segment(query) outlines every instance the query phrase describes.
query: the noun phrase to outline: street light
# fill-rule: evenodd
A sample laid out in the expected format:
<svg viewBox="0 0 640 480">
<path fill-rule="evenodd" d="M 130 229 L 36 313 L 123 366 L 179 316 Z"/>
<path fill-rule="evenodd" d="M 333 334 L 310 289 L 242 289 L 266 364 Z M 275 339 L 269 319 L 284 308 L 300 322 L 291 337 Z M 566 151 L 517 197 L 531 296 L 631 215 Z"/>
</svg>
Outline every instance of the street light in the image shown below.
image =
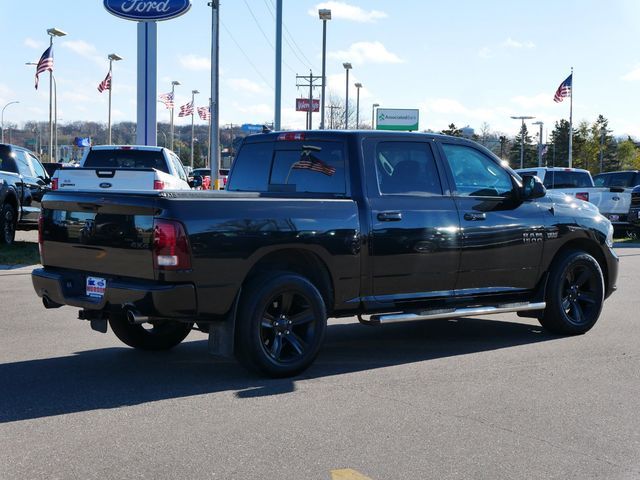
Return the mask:
<svg viewBox="0 0 640 480">
<path fill-rule="evenodd" d="M 2 110 L 1 117 L 1 128 L 0 126 L 1 134 L 1 143 L 4 143 L 4 110 L 10 105 L 20 103 L 19 101 L 12 101 L 4 105 Z"/>
<path fill-rule="evenodd" d="M 372 119 L 371 126 L 372 130 L 375 129 L 374 120 L 375 122 L 375 109 L 380 106 L 379 104 L 375 103 L 372 106 Z"/>
<path fill-rule="evenodd" d="M 194 121 L 195 105 L 194 101 L 195 95 L 201 93 L 197 90 L 192 90 L 192 100 L 191 105 L 192 109 L 191 116 L 191 144 L 190 161 L 190 165 L 193 171 L 194 165 Z"/>
<path fill-rule="evenodd" d="M 53 71 L 49 70 L 50 76 L 49 101 L 49 130 L 50 134 L 49 145 L 49 161 L 52 162 L 53 158 L 54 126 L 52 118 L 53 116 L 52 104 L 53 90 L 53 86 L 55 81 L 53 77 Z M 54 27 L 47 29 L 47 33 L 50 37 L 50 48 L 53 44 L 53 37 L 59 37 L 66 36 L 67 33 L 57 28 Z M 57 97 L 56 100 L 57 103 Z"/>
<path fill-rule="evenodd" d="M 538 152 L 538 167 L 542 167 L 542 145 L 543 127 L 544 123 L 542 121 L 538 121 L 536 122 L 532 122 L 532 125 L 539 125 L 540 129 L 539 133 Z"/>
<path fill-rule="evenodd" d="M 322 78 L 321 99 L 321 103 L 320 112 L 321 110 L 320 128 L 321 130 L 325 128 L 324 120 L 325 116 L 325 98 L 326 76 L 326 28 L 327 20 L 331 20 L 331 9 L 320 9 L 318 11 L 320 20 L 322 20 L 323 24 L 323 32 L 322 55 Z"/>
<path fill-rule="evenodd" d="M 175 98 L 174 91 L 176 86 L 182 84 L 178 81 L 171 81 L 172 88 L 171 89 L 172 102 L 172 106 L 170 110 L 170 148 L 173 152 L 174 148 L 174 116 Z"/>
<path fill-rule="evenodd" d="M 357 94 L 356 113 L 356 129 L 360 128 L 359 127 L 359 102 L 360 92 L 360 88 L 362 88 L 362 84 L 358 82 L 353 85 L 357 88 Z"/>
<path fill-rule="evenodd" d="M 348 94 L 349 90 L 349 70 L 353 68 L 352 67 L 351 63 L 346 62 L 342 64 L 345 69 L 346 73 L 346 85 L 345 108 L 345 129 L 348 129 L 348 102 L 349 98 Z"/>
<path fill-rule="evenodd" d="M 110 83 L 108 87 L 109 87 L 108 112 L 108 144 L 111 145 L 112 143 L 111 114 L 112 90 L 113 84 L 112 65 L 113 61 L 119 61 L 124 58 L 114 53 L 108 55 L 109 63 L 109 79 Z"/>
<path fill-rule="evenodd" d="M 513 119 L 521 120 L 522 124 L 521 129 L 521 147 L 520 164 L 520 168 L 524 168 L 524 135 L 525 123 L 524 121 L 528 119 L 533 119 L 536 117 L 532 116 L 511 116 L 512 120 Z"/>
</svg>

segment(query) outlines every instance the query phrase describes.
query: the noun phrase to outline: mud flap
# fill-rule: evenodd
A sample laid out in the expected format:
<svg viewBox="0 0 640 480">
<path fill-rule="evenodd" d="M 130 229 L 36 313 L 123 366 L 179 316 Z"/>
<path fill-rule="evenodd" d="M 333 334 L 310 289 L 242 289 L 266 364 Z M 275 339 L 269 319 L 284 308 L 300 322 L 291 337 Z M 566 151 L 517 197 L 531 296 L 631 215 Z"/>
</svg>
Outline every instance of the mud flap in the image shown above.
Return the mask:
<svg viewBox="0 0 640 480">
<path fill-rule="evenodd" d="M 234 357 L 235 331 L 235 321 L 238 304 L 241 294 L 240 290 L 237 295 L 231 311 L 225 319 L 221 321 L 216 321 L 209 323 L 208 352 L 213 355 L 224 357 Z"/>
</svg>

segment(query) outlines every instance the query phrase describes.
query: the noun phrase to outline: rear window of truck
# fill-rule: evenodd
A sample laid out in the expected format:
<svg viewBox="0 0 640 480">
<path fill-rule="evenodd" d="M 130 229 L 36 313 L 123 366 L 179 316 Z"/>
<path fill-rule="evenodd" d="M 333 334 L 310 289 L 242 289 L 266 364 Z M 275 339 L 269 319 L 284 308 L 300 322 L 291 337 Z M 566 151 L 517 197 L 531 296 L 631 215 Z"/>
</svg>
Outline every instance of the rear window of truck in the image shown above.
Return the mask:
<svg viewBox="0 0 640 480">
<path fill-rule="evenodd" d="M 310 140 L 297 142 L 277 142 L 249 143 L 242 146 L 235 161 L 227 190 L 237 191 L 316 193 L 346 194 L 345 157 L 343 142 Z"/>
<path fill-rule="evenodd" d="M 571 171 L 547 171 L 545 175 L 543 183 L 545 187 L 549 189 L 560 188 L 573 188 L 594 187 L 593 182 L 589 174 L 585 172 Z"/>
<path fill-rule="evenodd" d="M 615 187 L 632 188 L 639 183 L 640 177 L 636 172 L 618 172 L 612 173 L 597 175 L 593 178 L 596 187 Z"/>
<path fill-rule="evenodd" d="M 83 165 L 84 167 L 93 168 L 153 168 L 170 174 L 167 164 L 161 151 L 133 150 L 119 150 L 91 150 L 88 154 Z"/>
</svg>

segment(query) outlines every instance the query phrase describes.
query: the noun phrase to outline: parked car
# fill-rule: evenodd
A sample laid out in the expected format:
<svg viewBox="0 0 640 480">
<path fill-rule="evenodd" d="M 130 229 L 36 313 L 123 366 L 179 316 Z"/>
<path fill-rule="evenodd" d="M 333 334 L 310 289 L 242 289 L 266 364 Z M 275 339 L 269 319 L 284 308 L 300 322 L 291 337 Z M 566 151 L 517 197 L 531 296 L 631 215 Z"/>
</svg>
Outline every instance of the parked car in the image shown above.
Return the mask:
<svg viewBox="0 0 640 480">
<path fill-rule="evenodd" d="M 593 180 L 589 171 L 584 169 L 555 167 L 538 167 L 534 168 L 529 168 L 517 169 L 516 172 L 521 175 L 535 175 L 542 181 L 545 188 L 566 194 L 585 201 L 593 200 L 590 196 L 590 192 L 594 184 Z"/>
<path fill-rule="evenodd" d="M 225 192 L 173 192 L 151 191 L 132 193 L 52 192 L 45 195 L 40 237 L 42 267 L 32 272 L 33 286 L 47 308 L 74 305 L 95 330 L 107 332 L 108 324 L 122 342 L 138 349 L 165 350 L 180 344 L 195 324 L 210 335 L 209 348 L 218 355 L 234 355 L 247 367 L 274 377 L 294 375 L 309 367 L 321 348 L 328 318 L 355 316 L 368 325 L 513 312 L 536 318 L 550 332 L 567 335 L 584 334 L 596 324 L 605 300 L 615 289 L 619 261 L 612 248 L 613 226 L 593 205 L 562 195 L 550 195 L 536 176 L 516 174 L 486 148 L 466 139 L 440 135 L 373 131 L 335 131 L 323 130 L 246 136 L 234 162 Z"/>
<path fill-rule="evenodd" d="M 130 191 L 176 189 L 190 189 L 187 175 L 178 156 L 167 148 L 152 146 L 116 146 L 109 145 L 89 147 L 80 162 L 79 167 L 64 167 L 57 170 L 52 178 L 52 189 L 67 191 Z"/>
<path fill-rule="evenodd" d="M 628 231 L 625 233 L 635 233 L 637 230 L 632 224 L 628 216 L 631 207 L 632 195 L 632 191 L 636 186 L 640 185 L 640 171 L 636 170 L 630 170 L 628 171 L 617 171 L 598 174 L 593 177 L 595 186 L 608 189 L 611 193 L 605 196 L 605 200 L 601 201 L 599 208 L 602 214 L 608 217 L 617 229 Z"/>
<path fill-rule="evenodd" d="M 636 237 L 640 236 L 640 184 L 632 189 L 630 202 L 630 206 L 627 218 L 631 227 L 631 231 L 630 233 Z"/>
<path fill-rule="evenodd" d="M 200 188 L 206 190 L 210 188 L 211 178 L 211 168 L 198 168 L 193 170 L 193 175 L 194 179 L 200 176 L 202 186 Z M 222 190 L 226 188 L 228 178 L 229 170 L 220 168 L 219 171 L 219 189 Z"/>
<path fill-rule="evenodd" d="M 50 178 L 42 164 L 33 152 L 25 148 L 9 144 L 0 144 L 0 243 L 9 244 L 13 243 L 16 229 L 33 229 L 37 228 L 40 211 L 40 202 L 45 192 L 49 190 Z"/>
<path fill-rule="evenodd" d="M 51 177 L 52 177 L 56 170 L 61 169 L 64 164 L 61 162 L 44 162 L 43 166 L 50 178 Z"/>
</svg>

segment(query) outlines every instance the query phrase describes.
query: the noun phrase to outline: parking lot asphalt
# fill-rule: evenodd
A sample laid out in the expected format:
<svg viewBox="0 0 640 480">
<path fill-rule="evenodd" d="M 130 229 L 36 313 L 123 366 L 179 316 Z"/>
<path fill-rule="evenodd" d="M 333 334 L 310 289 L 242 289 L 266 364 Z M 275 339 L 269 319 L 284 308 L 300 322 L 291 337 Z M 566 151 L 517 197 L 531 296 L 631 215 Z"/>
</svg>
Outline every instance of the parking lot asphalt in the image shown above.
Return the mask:
<svg viewBox="0 0 640 480">
<path fill-rule="evenodd" d="M 534 320 L 505 315 L 368 327 L 351 318 L 330 322 L 324 347 L 316 363 L 303 375 L 292 379 L 268 380 L 248 373 L 233 361 L 207 356 L 205 335 L 195 332 L 172 352 L 155 353 L 139 352 L 121 345 L 112 333 L 97 334 L 68 307 L 45 311 L 32 290 L 28 267 L 0 274 L 1 310 L 0 353 L 0 479 L 76 478 L 231 479 L 586 479 L 640 479 L 640 358 L 637 286 L 640 282 L 640 248 L 618 249 L 621 261 L 618 291 L 607 301 L 601 318 L 592 331 L 576 338 L 547 335 Z"/>
</svg>

